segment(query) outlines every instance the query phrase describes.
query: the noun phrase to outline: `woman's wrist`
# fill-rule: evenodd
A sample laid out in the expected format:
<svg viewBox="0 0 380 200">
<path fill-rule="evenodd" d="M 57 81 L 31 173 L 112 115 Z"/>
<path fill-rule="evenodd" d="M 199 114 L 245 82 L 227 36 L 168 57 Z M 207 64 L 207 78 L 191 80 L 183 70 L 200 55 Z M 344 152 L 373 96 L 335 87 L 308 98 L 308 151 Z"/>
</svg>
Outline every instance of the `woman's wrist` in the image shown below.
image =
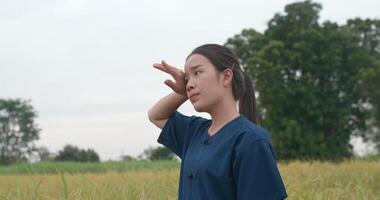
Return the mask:
<svg viewBox="0 0 380 200">
<path fill-rule="evenodd" d="M 173 94 L 179 98 L 182 102 L 184 102 L 188 99 L 187 95 L 179 94 L 180 93 L 173 92 Z"/>
</svg>

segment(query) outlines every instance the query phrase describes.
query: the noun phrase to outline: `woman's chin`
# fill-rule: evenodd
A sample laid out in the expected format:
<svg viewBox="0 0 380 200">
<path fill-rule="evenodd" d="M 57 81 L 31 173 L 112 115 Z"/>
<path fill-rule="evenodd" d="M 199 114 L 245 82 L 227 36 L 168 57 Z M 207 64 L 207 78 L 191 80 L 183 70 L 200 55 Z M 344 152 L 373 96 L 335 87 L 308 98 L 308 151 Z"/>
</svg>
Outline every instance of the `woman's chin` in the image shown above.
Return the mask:
<svg viewBox="0 0 380 200">
<path fill-rule="evenodd" d="M 200 108 L 202 107 L 197 104 L 199 102 L 196 102 L 194 103 L 193 104 L 194 109 L 198 112 L 203 112 L 201 111 L 202 109 Z"/>
<path fill-rule="evenodd" d="M 195 102 L 193 105 L 194 109 L 198 112 L 206 112 L 206 111 L 203 106 L 199 105 L 199 102 Z"/>
</svg>

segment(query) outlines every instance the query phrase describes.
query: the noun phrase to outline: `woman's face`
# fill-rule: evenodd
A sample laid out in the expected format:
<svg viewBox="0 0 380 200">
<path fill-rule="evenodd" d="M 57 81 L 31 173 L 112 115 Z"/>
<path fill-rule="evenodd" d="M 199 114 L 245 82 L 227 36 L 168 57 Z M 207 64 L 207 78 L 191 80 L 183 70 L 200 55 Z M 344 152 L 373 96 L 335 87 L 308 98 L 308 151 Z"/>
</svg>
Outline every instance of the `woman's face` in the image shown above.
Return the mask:
<svg viewBox="0 0 380 200">
<path fill-rule="evenodd" d="M 223 76 L 222 73 L 218 72 L 215 67 L 205 56 L 198 54 L 192 54 L 187 60 L 184 67 L 185 75 L 187 96 L 193 105 L 196 111 L 201 112 L 207 112 L 211 109 L 213 105 L 217 105 L 219 101 L 221 101 L 225 93 L 225 89 L 221 80 L 223 80 Z"/>
</svg>

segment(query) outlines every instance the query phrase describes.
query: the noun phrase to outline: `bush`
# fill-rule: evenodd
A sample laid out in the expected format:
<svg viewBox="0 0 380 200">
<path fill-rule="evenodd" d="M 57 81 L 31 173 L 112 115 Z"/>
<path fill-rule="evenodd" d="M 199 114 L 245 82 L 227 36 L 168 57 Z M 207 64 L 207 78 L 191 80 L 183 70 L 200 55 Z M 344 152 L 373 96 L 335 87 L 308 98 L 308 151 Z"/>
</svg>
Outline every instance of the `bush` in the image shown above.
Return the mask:
<svg viewBox="0 0 380 200">
<path fill-rule="evenodd" d="M 56 156 L 54 160 L 59 161 L 67 161 L 86 162 L 99 162 L 100 159 L 98 155 L 94 150 L 90 149 L 85 150 L 83 149 L 79 149 L 78 147 L 71 145 L 67 145 L 62 149 L 64 150 L 59 151 L 57 156 Z"/>
</svg>

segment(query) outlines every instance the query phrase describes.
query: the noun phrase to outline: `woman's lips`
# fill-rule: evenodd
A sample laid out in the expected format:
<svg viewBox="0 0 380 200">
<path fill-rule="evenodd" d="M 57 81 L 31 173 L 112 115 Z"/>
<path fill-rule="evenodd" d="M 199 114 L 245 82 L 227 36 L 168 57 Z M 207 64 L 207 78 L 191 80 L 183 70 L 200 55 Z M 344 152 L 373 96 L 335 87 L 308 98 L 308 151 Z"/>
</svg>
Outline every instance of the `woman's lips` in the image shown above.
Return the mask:
<svg viewBox="0 0 380 200">
<path fill-rule="evenodd" d="M 190 97 L 190 99 L 192 102 L 197 100 L 199 95 L 201 94 L 194 94 L 194 95 Z"/>
</svg>

